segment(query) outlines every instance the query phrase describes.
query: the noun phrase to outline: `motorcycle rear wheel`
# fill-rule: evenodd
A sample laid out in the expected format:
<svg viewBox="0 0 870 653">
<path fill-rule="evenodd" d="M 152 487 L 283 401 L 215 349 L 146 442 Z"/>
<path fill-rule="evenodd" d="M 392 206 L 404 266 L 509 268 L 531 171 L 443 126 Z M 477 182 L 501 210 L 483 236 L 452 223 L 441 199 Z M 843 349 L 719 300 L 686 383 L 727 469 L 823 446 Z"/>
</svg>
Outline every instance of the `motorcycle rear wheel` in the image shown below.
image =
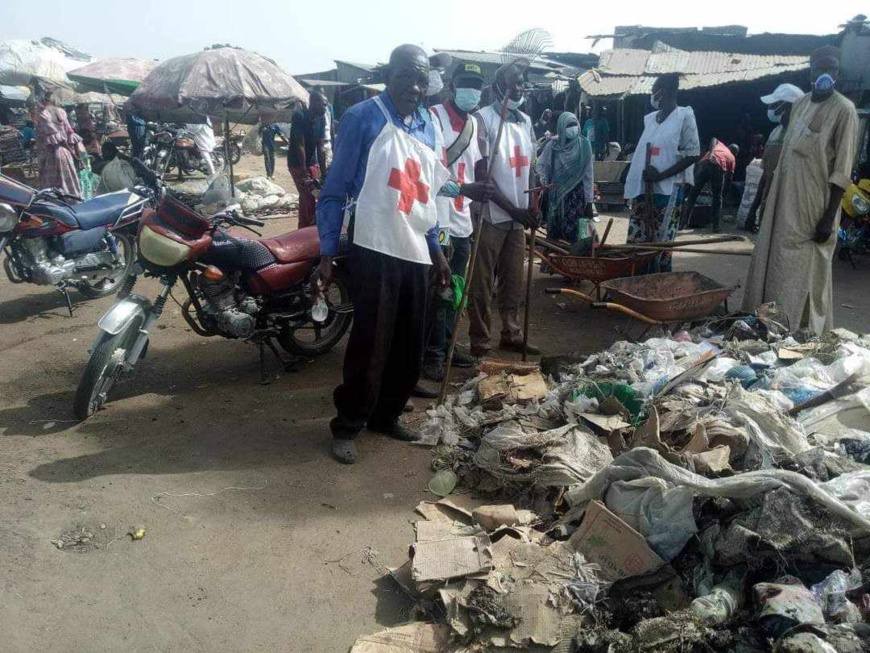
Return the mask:
<svg viewBox="0 0 870 653">
<path fill-rule="evenodd" d="M 107 276 L 93 285 L 90 281 L 82 281 L 78 286 L 79 293 L 90 299 L 105 297 L 115 293 L 120 287 L 130 273 L 135 262 L 137 254 L 136 242 L 128 234 L 116 233 L 115 237 L 118 243 L 122 258 L 122 266 L 111 271 L 110 274 L 115 276 Z"/>
<path fill-rule="evenodd" d="M 323 355 L 336 346 L 344 336 L 350 327 L 353 319 L 352 313 L 337 313 L 330 311 L 326 321 L 320 325 L 310 318 L 302 327 L 287 327 L 282 329 L 277 339 L 282 348 L 291 354 L 311 357 Z M 346 284 L 343 279 L 336 275 L 326 297 L 328 306 L 346 305 L 350 304 L 350 295 Z"/>
<path fill-rule="evenodd" d="M 135 342 L 144 320 L 140 314 L 118 334 L 106 336 L 96 345 L 81 378 L 75 394 L 73 409 L 76 418 L 83 421 L 90 417 L 102 407 L 108 398 L 109 393 L 123 374 L 123 365 L 130 348 Z"/>
<path fill-rule="evenodd" d="M 229 155 L 230 161 L 233 165 L 237 165 L 240 160 L 242 155 L 241 148 L 237 143 L 234 142 L 229 145 Z"/>
</svg>

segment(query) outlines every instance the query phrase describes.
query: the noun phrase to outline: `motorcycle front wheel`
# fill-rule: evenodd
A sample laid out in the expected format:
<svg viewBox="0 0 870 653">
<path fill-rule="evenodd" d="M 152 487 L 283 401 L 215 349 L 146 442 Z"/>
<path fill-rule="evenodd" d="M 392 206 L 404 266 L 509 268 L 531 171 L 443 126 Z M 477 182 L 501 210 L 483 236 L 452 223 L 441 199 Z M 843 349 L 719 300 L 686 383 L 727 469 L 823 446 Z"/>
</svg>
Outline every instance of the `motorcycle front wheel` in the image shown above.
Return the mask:
<svg viewBox="0 0 870 653">
<path fill-rule="evenodd" d="M 130 273 L 136 258 L 136 243 L 130 235 L 123 233 L 113 234 L 117 242 L 119 262 L 116 268 L 110 271 L 101 279 L 91 279 L 79 282 L 78 289 L 81 294 L 90 299 L 101 298 L 115 293 Z"/>
<path fill-rule="evenodd" d="M 95 347 L 84 371 L 76 391 L 73 408 L 75 417 L 80 420 L 86 420 L 101 408 L 107 400 L 109 393 L 123 374 L 125 361 L 130 349 L 136 341 L 140 329 L 145 320 L 139 314 L 118 334 L 105 336 Z"/>
<path fill-rule="evenodd" d="M 296 355 L 312 357 L 322 355 L 333 349 L 344 336 L 351 325 L 353 317 L 352 312 L 340 313 L 330 310 L 327 318 L 323 323 L 314 322 L 309 313 L 308 320 L 303 324 L 296 324 L 284 327 L 276 339 L 285 351 Z M 337 274 L 326 294 L 326 301 L 330 308 L 350 305 L 350 294 L 346 284 Z"/>
</svg>

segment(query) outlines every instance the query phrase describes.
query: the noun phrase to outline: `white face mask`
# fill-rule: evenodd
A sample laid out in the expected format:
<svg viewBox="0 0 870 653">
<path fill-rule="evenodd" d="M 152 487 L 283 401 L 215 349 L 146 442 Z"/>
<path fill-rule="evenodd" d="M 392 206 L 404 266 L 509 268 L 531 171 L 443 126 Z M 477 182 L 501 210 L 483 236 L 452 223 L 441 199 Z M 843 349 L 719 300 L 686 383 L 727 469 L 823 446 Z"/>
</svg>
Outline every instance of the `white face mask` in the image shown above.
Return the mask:
<svg viewBox="0 0 870 653">
<path fill-rule="evenodd" d="M 519 100 L 508 99 L 507 104 L 508 108 L 512 110 L 518 110 L 523 104 L 525 100 L 525 95 Z"/>
<path fill-rule="evenodd" d="M 650 103 L 653 109 L 655 110 L 659 110 L 660 106 L 660 102 L 659 95 L 653 94 L 652 94 L 650 98 Z"/>
<path fill-rule="evenodd" d="M 580 136 L 580 127 L 577 125 L 573 125 L 565 128 L 565 136 L 568 141 L 573 140 Z"/>
<path fill-rule="evenodd" d="M 782 119 L 782 114 L 777 113 L 776 109 L 769 109 L 767 112 L 768 119 L 773 123 L 777 124 L 781 123 Z"/>
</svg>

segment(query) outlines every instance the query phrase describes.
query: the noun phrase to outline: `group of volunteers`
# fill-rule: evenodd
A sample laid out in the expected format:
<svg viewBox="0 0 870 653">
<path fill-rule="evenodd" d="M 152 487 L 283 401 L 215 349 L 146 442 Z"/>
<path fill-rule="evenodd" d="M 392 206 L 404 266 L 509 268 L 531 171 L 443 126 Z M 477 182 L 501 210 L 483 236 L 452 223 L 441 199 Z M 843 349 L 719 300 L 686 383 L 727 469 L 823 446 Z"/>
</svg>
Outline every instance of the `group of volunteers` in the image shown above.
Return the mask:
<svg viewBox="0 0 870 653">
<path fill-rule="evenodd" d="M 450 364 L 467 368 L 496 349 L 522 353 L 525 341 L 520 319 L 527 229 L 536 229 L 542 219 L 550 237 L 576 242 L 579 222 L 593 216 L 593 161 L 598 157 L 574 113 L 562 112 L 538 157 L 533 122 L 522 110 L 525 94 L 524 67 L 519 63 L 505 64 L 493 76 L 491 103 L 480 106 L 486 80 L 478 64 L 462 62 L 452 71 L 449 99 L 427 110 L 423 105 L 431 79 L 429 58 L 421 48 L 407 44 L 393 50 L 386 70 L 386 91 L 349 109 L 340 123 L 333 160 L 315 208 L 322 255 L 313 290 L 321 293 L 332 281 L 335 257 L 342 253 L 352 292 L 354 320 L 345 355 L 342 382 L 333 394 L 337 413 L 331 424 L 333 456 L 346 465 L 357 461 L 356 436 L 364 429 L 409 442 L 418 436 L 398 420 L 412 394 L 420 391 L 419 378 L 442 381 L 457 305 L 438 297 L 466 275 L 473 241 L 478 252 L 468 293 L 469 352 L 455 350 Z M 764 98 L 771 120 L 780 124 L 769 140 L 756 212 L 762 216 L 759 240 L 750 266 L 744 309 L 750 312 L 765 301 L 783 304 L 793 328 L 808 327 L 817 333 L 831 326 L 831 265 L 841 197 L 848 184 L 857 140 L 857 112 L 849 100 L 835 91 L 839 65 L 838 49 L 825 47 L 811 55 L 812 91 L 805 95 L 795 86 L 783 85 Z M 676 239 L 681 213 L 691 215 L 700 189 L 709 183 L 716 198 L 712 230 L 720 230 L 721 193 L 734 169 L 738 149 L 713 140 L 703 158 L 693 109 L 678 104 L 680 75 L 666 73 L 655 81 L 643 131 L 627 174 L 625 197 L 633 203 L 627 242 L 667 242 Z M 296 149 L 302 185 L 309 187 L 314 172 L 305 169 L 317 139 L 298 141 Z M 529 205 L 535 177 L 548 188 L 543 216 Z M 300 126 L 312 125 L 324 112 L 325 97 L 317 93 Z M 670 271 L 670 255 L 663 252 L 650 271 Z M 492 332 L 493 300 L 502 323 L 498 340 Z M 350 244 L 347 253 L 339 250 L 345 231 Z M 693 189 L 683 209 L 685 185 Z M 525 346 L 526 353 L 540 353 L 534 345 Z"/>
</svg>

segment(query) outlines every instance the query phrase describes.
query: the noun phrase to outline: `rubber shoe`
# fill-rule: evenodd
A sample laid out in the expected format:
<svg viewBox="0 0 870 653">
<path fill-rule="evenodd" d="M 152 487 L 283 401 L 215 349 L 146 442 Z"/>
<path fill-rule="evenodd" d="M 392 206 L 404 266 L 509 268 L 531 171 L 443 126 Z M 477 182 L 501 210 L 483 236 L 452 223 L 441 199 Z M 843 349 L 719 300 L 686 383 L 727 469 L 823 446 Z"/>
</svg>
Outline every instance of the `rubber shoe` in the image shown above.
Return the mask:
<svg viewBox="0 0 870 653">
<path fill-rule="evenodd" d="M 486 347 L 471 347 L 470 352 L 471 356 L 477 359 L 492 356 L 493 352 L 492 348 Z"/>
<path fill-rule="evenodd" d="M 368 425 L 369 431 L 387 436 L 394 439 L 405 442 L 415 442 L 419 440 L 419 434 L 398 422 L 396 424 L 386 427 L 382 427 L 378 425 Z"/>
<path fill-rule="evenodd" d="M 425 399 L 434 399 L 438 397 L 438 392 L 427 389 L 423 387 L 418 384 L 414 388 L 411 393 L 413 397 Z"/>
<path fill-rule="evenodd" d="M 501 341 L 498 349 L 522 354 L 524 350 L 523 342 L 517 342 Z M 526 352 L 530 355 L 540 355 L 541 351 L 539 348 L 529 343 L 525 348 Z"/>
<path fill-rule="evenodd" d="M 434 361 L 424 363 L 422 371 L 422 377 L 427 380 L 437 382 L 443 382 L 445 375 L 445 369 L 442 363 Z"/>
<path fill-rule="evenodd" d="M 452 358 L 452 366 L 458 368 L 472 368 L 476 363 L 474 358 L 458 350 L 455 350 Z"/>
<path fill-rule="evenodd" d="M 333 439 L 332 444 L 332 454 L 335 459 L 342 464 L 349 465 L 356 463 L 358 455 L 354 441 L 350 440 Z"/>
</svg>

